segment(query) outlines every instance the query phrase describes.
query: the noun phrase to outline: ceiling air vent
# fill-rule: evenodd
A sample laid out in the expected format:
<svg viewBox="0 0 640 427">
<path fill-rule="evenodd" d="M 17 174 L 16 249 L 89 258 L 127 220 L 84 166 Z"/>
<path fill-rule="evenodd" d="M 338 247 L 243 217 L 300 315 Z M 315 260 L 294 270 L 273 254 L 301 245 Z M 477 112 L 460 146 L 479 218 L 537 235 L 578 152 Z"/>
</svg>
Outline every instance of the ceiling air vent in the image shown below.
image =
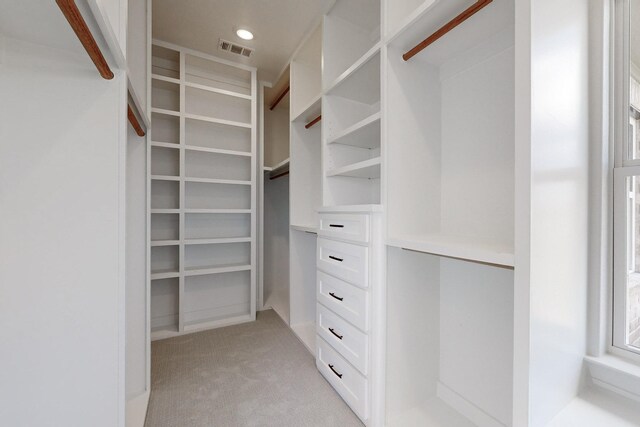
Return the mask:
<svg viewBox="0 0 640 427">
<path fill-rule="evenodd" d="M 250 57 L 253 51 L 253 50 L 247 47 L 239 45 L 223 39 L 220 39 L 218 44 L 219 50 L 227 51 L 228 52 L 246 57 Z"/>
</svg>

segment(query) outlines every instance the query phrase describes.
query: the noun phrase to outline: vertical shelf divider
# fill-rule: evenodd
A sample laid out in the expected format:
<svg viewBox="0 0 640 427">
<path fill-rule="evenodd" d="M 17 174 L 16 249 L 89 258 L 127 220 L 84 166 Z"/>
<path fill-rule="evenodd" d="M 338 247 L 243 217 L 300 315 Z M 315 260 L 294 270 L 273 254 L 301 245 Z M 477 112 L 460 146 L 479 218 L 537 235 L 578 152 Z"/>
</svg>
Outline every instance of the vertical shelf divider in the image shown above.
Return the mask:
<svg viewBox="0 0 640 427">
<path fill-rule="evenodd" d="M 179 333 L 184 332 L 185 320 L 184 312 L 185 298 L 185 224 L 186 219 L 185 208 L 185 196 L 186 186 L 185 182 L 186 172 L 186 153 L 185 148 L 186 142 L 185 129 L 186 125 L 185 120 L 186 106 L 185 73 L 186 75 L 185 64 L 185 53 L 181 51 L 180 56 L 180 130 L 180 173 L 179 196 L 180 201 L 179 224 L 179 270 L 180 274 L 179 281 L 179 314 L 178 329 Z"/>
</svg>

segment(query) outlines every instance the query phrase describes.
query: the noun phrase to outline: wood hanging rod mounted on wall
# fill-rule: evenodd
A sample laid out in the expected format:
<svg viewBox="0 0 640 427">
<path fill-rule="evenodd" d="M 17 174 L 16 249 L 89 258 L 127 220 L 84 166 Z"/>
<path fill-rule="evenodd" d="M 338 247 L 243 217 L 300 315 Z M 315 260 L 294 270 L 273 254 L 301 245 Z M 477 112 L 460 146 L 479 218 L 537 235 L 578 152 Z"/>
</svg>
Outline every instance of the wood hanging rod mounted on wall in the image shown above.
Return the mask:
<svg viewBox="0 0 640 427">
<path fill-rule="evenodd" d="M 492 2 L 494 0 L 479 0 L 472 5 L 427 38 L 408 51 L 402 56 L 405 62 L 407 61 L 427 47 L 432 44 L 453 29 L 465 21 Z"/>
<path fill-rule="evenodd" d="M 270 105 L 269 110 L 274 110 L 277 106 L 287 94 L 289 92 L 290 88 L 289 84 L 277 98 L 274 102 Z"/>
<path fill-rule="evenodd" d="M 137 136 L 144 137 L 146 133 L 145 132 L 139 122 L 129 103 L 128 106 L 128 114 L 127 112 L 128 119 L 130 123 L 136 132 Z"/>
<path fill-rule="evenodd" d="M 310 128 L 320 121 L 322 117 L 320 114 L 319 116 L 314 119 L 305 125 L 305 129 L 309 129 Z"/>
<path fill-rule="evenodd" d="M 90 30 L 80 12 L 74 0 L 56 0 L 56 2 L 81 43 L 103 78 L 108 80 L 113 79 L 114 75 L 106 61 Z"/>
<path fill-rule="evenodd" d="M 273 180 L 279 178 L 286 175 L 289 175 L 289 171 L 288 170 L 274 176 L 270 176 L 270 178 L 268 179 Z"/>
</svg>

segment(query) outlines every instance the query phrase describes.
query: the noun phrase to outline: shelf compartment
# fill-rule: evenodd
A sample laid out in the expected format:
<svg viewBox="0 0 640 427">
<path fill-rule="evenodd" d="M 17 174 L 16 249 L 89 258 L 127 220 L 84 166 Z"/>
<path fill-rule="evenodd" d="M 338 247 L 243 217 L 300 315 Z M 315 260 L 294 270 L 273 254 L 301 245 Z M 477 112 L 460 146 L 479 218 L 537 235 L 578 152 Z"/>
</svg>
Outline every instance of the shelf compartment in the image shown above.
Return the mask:
<svg viewBox="0 0 640 427">
<path fill-rule="evenodd" d="M 291 101 L 290 108 L 292 117 L 298 116 L 302 113 L 319 98 L 322 92 L 322 25 L 318 26 L 300 48 L 291 62 L 291 87 L 296 88 L 291 94 Z"/>
<path fill-rule="evenodd" d="M 238 92 L 229 90 L 221 89 L 197 83 L 185 82 L 185 86 L 199 90 L 207 91 L 212 92 L 223 95 L 235 97 L 248 100 L 252 100 L 252 96 L 248 95 Z"/>
<path fill-rule="evenodd" d="M 419 252 L 469 261 L 498 265 L 508 267 L 514 267 L 514 255 L 513 246 L 466 237 L 437 234 L 419 235 L 388 237 L 387 245 Z"/>
<path fill-rule="evenodd" d="M 326 88 L 355 63 L 364 54 L 380 41 L 380 24 L 381 20 L 380 1 L 372 2 L 368 0 L 347 0 L 336 3 L 325 17 L 323 27 L 323 86 Z"/>
<path fill-rule="evenodd" d="M 177 146 L 180 142 L 180 121 L 179 117 L 171 116 L 162 114 L 152 113 L 151 118 L 152 125 L 151 128 L 151 139 L 159 143 L 169 143 Z"/>
<path fill-rule="evenodd" d="M 192 87 L 186 87 L 185 92 L 185 112 L 189 114 L 230 121 L 250 124 L 252 116 L 252 104 L 250 99 L 244 99 L 203 90 Z"/>
<path fill-rule="evenodd" d="M 336 95 L 349 98 L 370 104 L 380 101 L 380 56 L 381 44 L 379 43 L 374 46 L 361 57 L 334 81 L 326 90 L 327 95 Z"/>
<path fill-rule="evenodd" d="M 185 121 L 185 144 L 191 147 L 196 146 L 206 148 L 229 150 L 241 152 L 251 152 L 252 146 L 251 141 L 252 137 L 250 128 L 228 126 L 200 120 L 194 120 L 187 118 Z"/>
<path fill-rule="evenodd" d="M 176 182 L 180 181 L 180 177 L 179 176 L 159 175 L 151 175 L 151 180 L 154 181 L 176 181 Z"/>
<path fill-rule="evenodd" d="M 161 147 L 151 147 L 151 175 L 176 176 L 180 176 L 180 160 L 179 151 L 177 150 Z"/>
<path fill-rule="evenodd" d="M 430 9 L 431 7 L 440 0 L 394 0 L 393 7 L 387 7 L 386 12 L 386 31 L 387 39 L 392 39 L 400 32 Z M 424 34 L 423 38 L 427 36 Z"/>
<path fill-rule="evenodd" d="M 232 92 L 247 96 L 251 95 L 251 72 L 234 66 L 230 66 L 223 63 L 188 54 L 185 56 L 185 78 L 187 82 Z"/>
<path fill-rule="evenodd" d="M 150 267 L 152 275 L 158 273 L 179 272 L 179 257 L 178 248 L 174 246 L 161 246 L 159 247 L 152 247 L 150 255 Z"/>
<path fill-rule="evenodd" d="M 252 127 L 251 123 L 239 122 L 230 120 L 215 118 L 207 116 L 197 115 L 195 114 L 185 113 L 184 116 L 186 119 L 195 120 L 227 126 L 232 126 L 242 128 L 251 129 Z M 168 114 L 166 111 L 163 113 Z"/>
<path fill-rule="evenodd" d="M 175 241 L 179 240 L 179 214 L 152 214 L 150 221 L 150 241 Z"/>
<path fill-rule="evenodd" d="M 251 201 L 251 187 L 245 185 L 219 184 L 215 184 L 204 182 L 187 182 L 185 188 L 185 207 L 188 209 L 250 209 L 252 204 Z"/>
<path fill-rule="evenodd" d="M 180 88 L 179 84 L 164 80 L 152 79 L 152 87 L 151 98 L 152 108 L 172 111 L 176 112 L 180 112 Z"/>
<path fill-rule="evenodd" d="M 152 60 L 151 73 L 158 75 L 176 79 L 180 79 L 180 55 L 178 51 L 153 44 L 152 47 Z"/>
<path fill-rule="evenodd" d="M 252 185 L 252 181 L 232 180 L 219 179 L 201 178 L 196 178 L 186 177 L 184 182 L 205 183 L 218 184 L 222 184 L 248 186 Z"/>
<path fill-rule="evenodd" d="M 340 144 L 369 149 L 379 148 L 381 144 L 381 136 L 380 123 L 381 115 L 379 111 L 345 129 L 327 140 L 327 144 Z"/>
<path fill-rule="evenodd" d="M 151 185 L 151 209 L 178 209 L 180 204 L 180 184 L 178 181 L 156 180 L 152 180 Z"/>
<path fill-rule="evenodd" d="M 204 152 L 221 154 L 239 156 L 252 157 L 252 152 L 239 151 L 223 149 L 203 147 L 197 146 L 187 145 L 184 150 L 193 151 L 199 151 Z"/>
<path fill-rule="evenodd" d="M 150 323 L 152 339 L 158 339 L 178 333 L 179 294 L 179 280 L 176 278 L 154 280 L 150 290 L 150 298 L 151 316 Z"/>
<path fill-rule="evenodd" d="M 225 268 L 228 266 L 242 266 L 251 264 L 251 242 L 235 243 L 189 245 L 185 247 L 185 271 L 193 271 L 203 269 L 209 269 L 221 267 Z"/>
<path fill-rule="evenodd" d="M 359 178 L 376 179 L 380 179 L 380 169 L 381 161 L 380 157 L 367 160 L 341 167 L 327 171 L 327 177 L 333 177 L 338 176 Z"/>
<path fill-rule="evenodd" d="M 192 239 L 214 239 L 235 238 L 239 236 L 250 236 L 251 232 L 251 216 L 247 214 L 186 214 L 185 221 L 185 239 L 188 241 Z"/>
<path fill-rule="evenodd" d="M 225 179 L 247 181 L 252 179 L 252 175 L 251 166 L 252 166 L 251 157 L 247 157 L 215 153 L 187 151 L 185 155 L 186 170 L 184 175 L 194 178 Z"/>
</svg>

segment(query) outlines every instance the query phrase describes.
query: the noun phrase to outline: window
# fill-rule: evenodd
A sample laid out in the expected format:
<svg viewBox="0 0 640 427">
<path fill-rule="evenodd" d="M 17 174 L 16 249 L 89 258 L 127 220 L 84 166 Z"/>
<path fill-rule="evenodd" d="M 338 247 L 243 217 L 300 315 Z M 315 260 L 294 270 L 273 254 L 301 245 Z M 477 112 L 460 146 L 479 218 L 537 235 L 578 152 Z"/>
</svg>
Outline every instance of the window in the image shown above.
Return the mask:
<svg viewBox="0 0 640 427">
<path fill-rule="evenodd" d="M 616 45 L 614 51 L 614 122 L 615 159 L 614 172 L 614 240 L 613 343 L 614 347 L 640 354 L 640 0 L 619 0 L 616 13 Z"/>
</svg>

